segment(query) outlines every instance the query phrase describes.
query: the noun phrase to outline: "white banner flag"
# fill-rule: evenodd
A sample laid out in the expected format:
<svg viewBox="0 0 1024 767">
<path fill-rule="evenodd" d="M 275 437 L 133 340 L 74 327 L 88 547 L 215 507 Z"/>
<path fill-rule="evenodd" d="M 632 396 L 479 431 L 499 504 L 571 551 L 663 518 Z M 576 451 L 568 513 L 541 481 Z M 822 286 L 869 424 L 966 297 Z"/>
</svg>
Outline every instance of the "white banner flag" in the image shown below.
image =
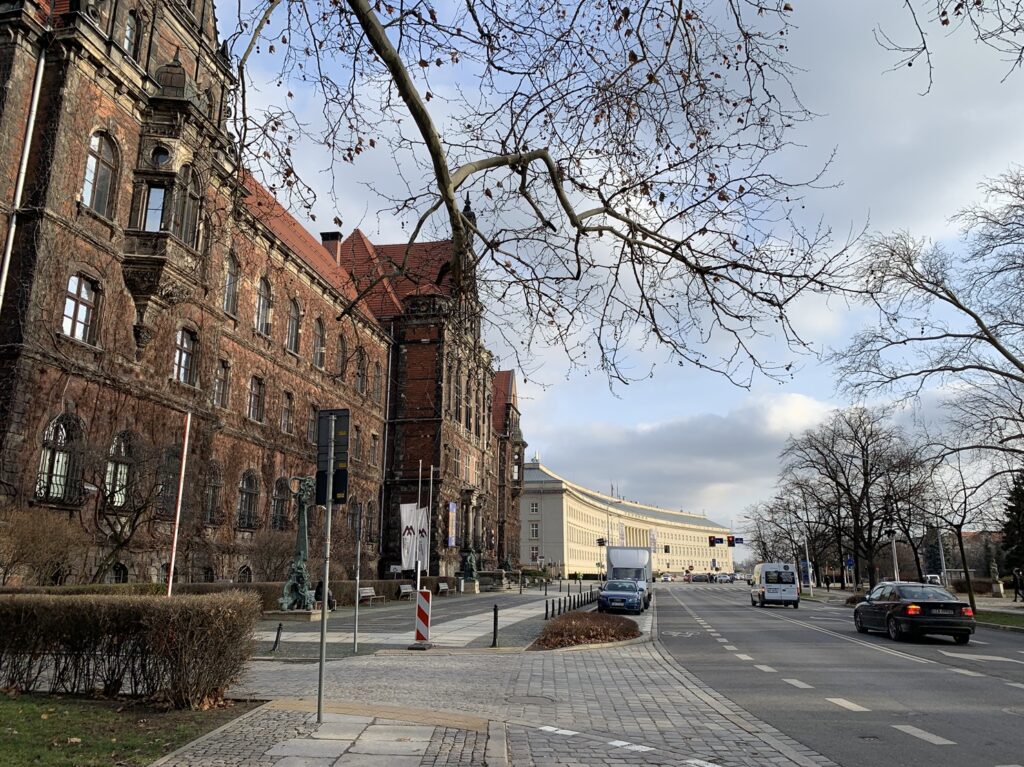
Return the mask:
<svg viewBox="0 0 1024 767">
<path fill-rule="evenodd" d="M 402 570 L 414 570 L 416 559 L 420 560 L 422 569 L 429 569 L 429 545 L 428 510 L 424 507 L 417 508 L 416 503 L 400 504 Z"/>
</svg>

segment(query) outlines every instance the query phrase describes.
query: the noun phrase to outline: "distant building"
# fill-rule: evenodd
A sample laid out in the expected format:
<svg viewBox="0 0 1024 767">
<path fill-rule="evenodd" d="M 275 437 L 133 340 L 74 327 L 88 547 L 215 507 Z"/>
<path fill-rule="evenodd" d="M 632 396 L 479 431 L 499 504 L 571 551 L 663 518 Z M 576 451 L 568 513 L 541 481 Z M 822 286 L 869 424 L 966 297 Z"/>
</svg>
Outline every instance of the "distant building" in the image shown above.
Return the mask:
<svg viewBox="0 0 1024 767">
<path fill-rule="evenodd" d="M 663 572 L 681 573 L 691 569 L 699 573 L 711 572 L 715 566 L 723 572 L 733 572 L 733 550 L 723 543 L 711 549 L 708 536 L 726 539 L 731 530 L 702 516 L 624 500 L 580 486 L 555 474 L 536 459 L 525 464 L 523 487 L 519 502 L 522 564 L 529 567 L 545 566 L 552 572 L 566 576 L 572 573 L 597 574 L 603 570 L 605 551 L 596 542 L 603 537 L 608 545 L 649 547 L 653 552 L 653 570 Z"/>
</svg>

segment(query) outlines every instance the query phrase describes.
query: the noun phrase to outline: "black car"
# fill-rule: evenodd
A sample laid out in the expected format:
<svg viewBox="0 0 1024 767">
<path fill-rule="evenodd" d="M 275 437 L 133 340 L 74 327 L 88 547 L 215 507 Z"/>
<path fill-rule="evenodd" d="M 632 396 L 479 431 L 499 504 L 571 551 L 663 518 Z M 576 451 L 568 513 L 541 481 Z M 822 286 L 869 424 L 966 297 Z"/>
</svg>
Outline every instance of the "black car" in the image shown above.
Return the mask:
<svg viewBox="0 0 1024 767">
<path fill-rule="evenodd" d="M 967 644 L 976 627 L 976 623 L 970 605 L 959 600 L 945 589 L 934 585 L 909 582 L 890 582 L 877 585 L 854 610 L 854 623 L 858 632 L 863 633 L 873 630 L 885 631 L 894 641 L 929 634 L 951 635 L 958 644 Z"/>
</svg>

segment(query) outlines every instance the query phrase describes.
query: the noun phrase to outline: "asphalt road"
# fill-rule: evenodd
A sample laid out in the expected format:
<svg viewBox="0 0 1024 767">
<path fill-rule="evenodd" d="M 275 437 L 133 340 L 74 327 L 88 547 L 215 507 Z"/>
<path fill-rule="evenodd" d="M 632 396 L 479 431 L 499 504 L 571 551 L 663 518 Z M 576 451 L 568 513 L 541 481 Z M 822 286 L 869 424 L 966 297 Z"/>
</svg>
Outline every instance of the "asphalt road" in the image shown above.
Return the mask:
<svg viewBox="0 0 1024 767">
<path fill-rule="evenodd" d="M 1024 634 L 979 628 L 969 646 L 958 646 L 945 636 L 897 643 L 880 634 L 861 635 L 854 631 L 851 608 L 802 601 L 800 608 L 752 608 L 746 584 L 657 584 L 658 638 L 677 661 L 744 710 L 842 765 L 895 765 L 901 767 L 1024 767 Z"/>
</svg>

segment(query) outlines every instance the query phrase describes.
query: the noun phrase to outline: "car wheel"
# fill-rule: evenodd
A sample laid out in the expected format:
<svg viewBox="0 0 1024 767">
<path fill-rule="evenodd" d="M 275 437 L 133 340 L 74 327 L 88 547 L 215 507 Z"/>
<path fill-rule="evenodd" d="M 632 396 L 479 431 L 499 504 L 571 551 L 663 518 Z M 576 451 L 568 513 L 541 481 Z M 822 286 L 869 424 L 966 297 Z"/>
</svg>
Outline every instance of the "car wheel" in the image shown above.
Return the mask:
<svg viewBox="0 0 1024 767">
<path fill-rule="evenodd" d="M 794 610 L 795 609 L 799 609 L 799 601 L 797 601 L 793 603 Z"/>
<path fill-rule="evenodd" d="M 630 612 L 635 615 L 639 615 L 642 613 L 642 609 L 636 609 Z"/>
<path fill-rule="evenodd" d="M 894 617 L 890 616 L 887 621 L 887 632 L 889 637 L 894 641 L 900 641 L 904 638 L 903 633 L 898 623 Z"/>
<path fill-rule="evenodd" d="M 868 630 L 863 624 L 861 614 L 855 611 L 854 616 L 854 620 L 855 628 L 858 633 L 867 634 Z"/>
<path fill-rule="evenodd" d="M 752 595 L 750 599 L 751 603 L 751 606 L 755 606 L 758 604 Z"/>
<path fill-rule="evenodd" d="M 971 638 L 969 634 L 958 634 L 954 636 L 954 640 L 956 644 L 961 645 L 966 645 L 970 642 L 970 638 Z"/>
</svg>

